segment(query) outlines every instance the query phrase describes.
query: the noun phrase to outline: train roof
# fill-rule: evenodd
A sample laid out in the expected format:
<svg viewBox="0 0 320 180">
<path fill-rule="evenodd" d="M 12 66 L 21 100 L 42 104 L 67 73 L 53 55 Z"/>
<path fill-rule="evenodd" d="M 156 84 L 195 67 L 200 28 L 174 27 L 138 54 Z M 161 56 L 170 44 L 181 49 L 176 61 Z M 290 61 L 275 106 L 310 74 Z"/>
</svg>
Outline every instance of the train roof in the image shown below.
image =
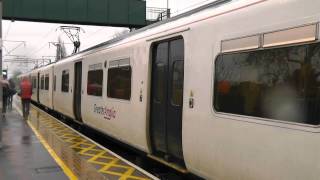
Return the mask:
<svg viewBox="0 0 320 180">
<path fill-rule="evenodd" d="M 69 60 L 76 58 L 80 55 L 81 57 L 81 55 L 89 53 L 94 50 L 98 50 L 101 48 L 106 48 L 110 46 L 120 42 L 120 41 L 125 40 L 134 36 L 137 35 L 141 34 L 149 30 L 150 30 L 154 29 L 163 25 L 169 24 L 171 23 L 179 20 L 196 14 L 208 9 L 217 8 L 230 3 L 233 2 L 238 1 L 240 0 L 217 0 L 204 5 L 203 5 L 191 10 L 178 15 L 156 23 L 147 26 L 129 33 L 112 39 L 89 48 L 72 55 L 66 57 L 57 62 L 51 63 L 54 64 L 59 63 L 63 63 L 66 59 L 72 58 Z M 41 67 L 40 68 L 44 68 L 51 65 L 51 64 Z M 38 68 L 31 71 L 39 70 L 40 69 Z"/>
<path fill-rule="evenodd" d="M 94 46 L 84 50 L 78 53 L 82 53 L 90 51 L 98 48 L 103 47 L 109 46 L 118 42 L 125 39 L 135 35 L 160 26 L 189 16 L 210 8 L 213 8 L 218 7 L 227 3 L 234 1 L 235 0 L 217 0 L 199 7 L 181 14 L 167 19 L 147 26 L 129 33 L 107 41 Z"/>
</svg>

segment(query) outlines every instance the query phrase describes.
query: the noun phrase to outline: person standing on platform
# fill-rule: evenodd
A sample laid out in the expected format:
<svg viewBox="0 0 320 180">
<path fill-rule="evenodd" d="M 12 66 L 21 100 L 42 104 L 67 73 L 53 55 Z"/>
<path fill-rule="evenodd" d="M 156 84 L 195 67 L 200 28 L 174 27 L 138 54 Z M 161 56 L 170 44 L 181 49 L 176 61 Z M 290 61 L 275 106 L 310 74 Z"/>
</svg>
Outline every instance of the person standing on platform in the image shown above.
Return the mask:
<svg viewBox="0 0 320 180">
<path fill-rule="evenodd" d="M 30 105 L 32 93 L 32 85 L 30 81 L 26 78 L 23 78 L 23 79 L 20 84 L 20 93 L 22 105 L 23 117 L 26 121 L 29 115 Z"/>
<path fill-rule="evenodd" d="M 13 80 L 14 79 L 9 79 L 9 88 L 8 101 L 8 105 L 7 105 L 9 110 L 12 111 L 12 107 L 13 97 L 16 93 L 15 84 Z"/>
<path fill-rule="evenodd" d="M 2 80 L 2 89 L 3 87 L 2 91 L 3 89 L 2 94 L 2 104 L 3 102 L 2 110 L 3 118 L 5 118 L 5 116 L 7 108 L 8 97 L 9 85 L 7 81 L 6 80 Z"/>
</svg>

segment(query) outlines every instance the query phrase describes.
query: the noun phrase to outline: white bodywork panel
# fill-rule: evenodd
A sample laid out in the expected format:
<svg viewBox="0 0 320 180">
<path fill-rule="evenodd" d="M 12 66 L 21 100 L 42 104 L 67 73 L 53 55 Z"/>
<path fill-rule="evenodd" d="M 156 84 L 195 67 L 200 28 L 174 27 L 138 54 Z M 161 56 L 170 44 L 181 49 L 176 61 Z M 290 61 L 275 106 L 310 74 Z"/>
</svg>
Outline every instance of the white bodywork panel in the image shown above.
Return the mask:
<svg viewBox="0 0 320 180">
<path fill-rule="evenodd" d="M 182 35 L 184 40 L 185 53 L 183 117 L 183 150 L 184 158 L 188 171 L 208 179 L 243 179 L 247 180 L 296 179 L 318 180 L 320 176 L 320 147 L 319 134 L 320 130 L 318 127 L 284 123 L 280 121 L 219 113 L 215 112 L 213 108 L 213 95 L 214 65 L 215 59 L 221 51 L 221 42 L 242 37 L 253 37 L 257 35 L 320 22 L 320 1 L 310 0 L 242 0 L 201 12 L 135 35 L 108 46 L 99 48 L 73 56 L 54 65 L 54 71 L 57 76 L 57 90 L 54 94 L 54 109 L 73 118 L 73 93 L 61 94 L 61 71 L 68 68 L 70 72 L 69 89 L 73 88 L 74 64 L 76 60 L 82 59 L 82 118 L 85 124 L 119 140 L 146 152 L 151 152 L 148 134 L 151 65 L 150 56 L 151 43 L 176 36 Z M 102 63 L 125 58 L 129 58 L 132 69 L 132 88 L 130 101 L 118 100 L 107 97 L 107 67 L 103 67 L 104 76 L 103 81 L 103 97 L 95 97 L 87 95 L 87 79 L 88 67 L 93 64 Z M 115 112 L 115 117 L 108 119 L 94 111 L 95 105 Z M 50 100 L 44 99 L 51 96 L 40 90 L 40 102 L 51 108 Z M 194 109 L 189 108 L 189 99 L 191 93 L 194 97 Z M 41 74 L 53 68 L 49 66 L 40 70 Z M 144 101 L 139 101 L 140 90 Z"/>
<path fill-rule="evenodd" d="M 40 73 L 40 80 L 42 76 L 50 75 L 49 76 L 49 88 L 48 90 L 40 89 L 39 92 L 39 100 L 41 104 L 51 109 L 53 109 L 52 103 L 53 99 L 52 99 L 53 81 L 53 72 L 54 66 L 52 65 L 50 65 L 43 68 L 39 71 Z"/>
<path fill-rule="evenodd" d="M 54 74 L 56 77 L 56 89 L 53 93 L 54 103 L 53 101 L 54 109 L 57 111 L 71 118 L 74 118 L 73 105 L 73 96 L 74 76 L 74 65 L 72 61 L 71 61 L 67 63 L 63 62 L 60 62 L 56 64 L 54 70 Z M 62 72 L 65 70 L 69 71 L 69 91 L 67 92 L 63 92 L 61 91 L 62 87 Z"/>
<path fill-rule="evenodd" d="M 135 45 L 130 45 L 112 49 L 112 51 L 108 50 L 97 53 L 91 56 L 85 57 L 82 64 L 83 70 L 82 85 L 83 89 L 82 100 L 82 118 L 84 123 L 109 135 L 119 140 L 144 151 L 148 151 L 147 146 L 147 138 L 146 131 L 147 133 L 146 118 L 146 100 L 143 103 L 139 102 L 140 89 L 144 89 L 146 94 L 146 84 L 140 82 L 147 82 L 147 66 L 146 62 L 149 60 L 144 56 L 145 52 L 145 46 L 138 44 Z M 127 59 L 130 58 L 130 63 L 132 70 L 132 88 L 130 101 L 110 98 L 107 97 L 107 81 L 108 69 L 104 66 L 106 62 L 108 68 L 108 66 L 110 61 L 123 59 Z M 88 69 L 90 65 L 101 64 L 103 64 L 103 92 L 102 97 L 87 95 L 87 89 Z M 107 110 L 114 112 L 115 117 L 108 118 L 106 115 L 100 114 L 95 111 L 95 107 L 101 107 Z"/>
<path fill-rule="evenodd" d="M 36 78 L 36 88 L 33 88 L 32 91 L 32 95 L 31 99 L 35 102 L 39 101 L 38 100 L 38 93 L 37 89 L 38 85 L 38 78 L 37 80 L 38 76 L 38 70 L 33 70 L 32 72 L 31 70 L 31 74 L 30 72 L 31 77 Z M 31 80 L 32 84 L 33 84 L 33 83 Z"/>
</svg>

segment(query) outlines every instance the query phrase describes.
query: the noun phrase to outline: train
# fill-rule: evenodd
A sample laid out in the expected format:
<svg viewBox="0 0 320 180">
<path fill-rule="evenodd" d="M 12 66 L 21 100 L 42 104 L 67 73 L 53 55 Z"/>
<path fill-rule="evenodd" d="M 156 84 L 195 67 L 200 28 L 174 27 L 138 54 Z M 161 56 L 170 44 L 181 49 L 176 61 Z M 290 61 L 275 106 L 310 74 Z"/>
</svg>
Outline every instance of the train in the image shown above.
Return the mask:
<svg viewBox="0 0 320 180">
<path fill-rule="evenodd" d="M 75 54 L 55 63 L 35 69 L 20 76 L 29 78 L 33 85 L 32 100 L 79 123 L 92 128 L 147 154 L 152 158 L 185 170 L 205 179 L 243 179 L 247 180 L 296 179 L 318 180 L 320 176 L 320 54 L 319 28 L 320 16 L 320 0 L 219 0 L 161 22 L 147 26 Z"/>
</svg>

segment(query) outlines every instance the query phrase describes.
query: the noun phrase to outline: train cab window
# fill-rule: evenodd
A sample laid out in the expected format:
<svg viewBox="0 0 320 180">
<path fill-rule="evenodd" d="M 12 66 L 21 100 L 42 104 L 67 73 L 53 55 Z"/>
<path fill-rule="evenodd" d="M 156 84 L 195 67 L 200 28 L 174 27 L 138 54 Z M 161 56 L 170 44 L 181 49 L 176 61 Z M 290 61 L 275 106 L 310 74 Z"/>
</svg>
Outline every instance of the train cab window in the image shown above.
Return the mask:
<svg viewBox="0 0 320 180">
<path fill-rule="evenodd" d="M 62 79 L 61 83 L 62 81 L 61 87 L 61 91 L 64 92 L 69 92 L 69 70 L 63 70 L 62 73 Z"/>
<path fill-rule="evenodd" d="M 45 75 L 45 90 L 49 90 L 49 75 L 47 75 L 49 74 Z"/>
<path fill-rule="evenodd" d="M 103 70 L 101 69 L 97 69 L 99 70 L 92 70 L 88 71 L 87 91 L 88 96 L 89 95 L 96 96 L 102 96 L 103 82 Z"/>
<path fill-rule="evenodd" d="M 44 88 L 44 76 L 42 74 L 40 84 L 40 89 L 43 90 Z"/>
<path fill-rule="evenodd" d="M 132 71 L 131 66 L 121 66 L 119 67 L 113 67 L 108 69 L 108 76 L 107 95 L 108 97 L 113 98 L 126 100 L 130 100 L 131 96 L 131 75 Z"/>
<path fill-rule="evenodd" d="M 248 52 L 242 52 L 222 54 L 217 57 L 215 64 L 215 72 L 214 105 L 216 111 L 221 112 L 279 120 L 282 121 L 316 125 L 320 125 L 320 43 L 301 45 L 260 50 L 256 50 Z"/>
</svg>

